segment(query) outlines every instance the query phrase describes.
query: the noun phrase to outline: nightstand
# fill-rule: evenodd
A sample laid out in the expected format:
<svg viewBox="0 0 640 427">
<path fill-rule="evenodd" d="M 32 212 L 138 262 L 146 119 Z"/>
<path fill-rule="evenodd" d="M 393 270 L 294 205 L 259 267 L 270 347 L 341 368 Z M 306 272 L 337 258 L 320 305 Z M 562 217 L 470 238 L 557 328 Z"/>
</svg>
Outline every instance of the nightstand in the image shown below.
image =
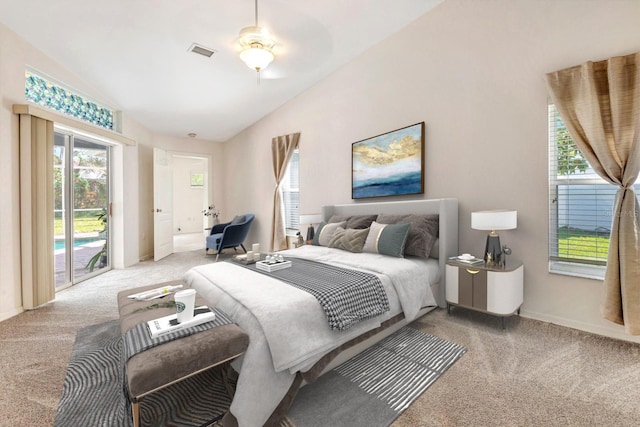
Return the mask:
<svg viewBox="0 0 640 427">
<path fill-rule="evenodd" d="M 505 318 L 519 313 L 523 300 L 523 263 L 510 257 L 505 267 L 489 266 L 485 264 L 473 265 L 451 258 L 446 265 L 446 294 L 447 310 L 449 314 L 452 306 L 458 306 L 499 316 L 502 322 L 502 328 L 505 329 Z"/>
</svg>

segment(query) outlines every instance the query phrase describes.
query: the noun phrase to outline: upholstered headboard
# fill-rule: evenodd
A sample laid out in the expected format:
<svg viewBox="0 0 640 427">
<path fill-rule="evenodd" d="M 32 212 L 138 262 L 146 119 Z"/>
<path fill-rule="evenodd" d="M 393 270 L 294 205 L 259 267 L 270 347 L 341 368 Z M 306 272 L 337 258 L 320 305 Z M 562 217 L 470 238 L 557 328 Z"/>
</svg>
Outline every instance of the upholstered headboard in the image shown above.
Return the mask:
<svg viewBox="0 0 640 427">
<path fill-rule="evenodd" d="M 347 215 L 384 214 L 391 215 L 414 214 L 439 214 L 439 256 L 438 260 L 441 273 L 440 283 L 432 285 L 435 297 L 440 307 L 445 307 L 445 265 L 448 258 L 452 256 L 458 255 L 458 200 L 453 198 L 445 198 L 441 199 L 433 199 L 410 201 L 366 203 L 359 203 L 325 206 L 322 211 L 324 219 L 328 220 L 332 215 Z"/>
</svg>

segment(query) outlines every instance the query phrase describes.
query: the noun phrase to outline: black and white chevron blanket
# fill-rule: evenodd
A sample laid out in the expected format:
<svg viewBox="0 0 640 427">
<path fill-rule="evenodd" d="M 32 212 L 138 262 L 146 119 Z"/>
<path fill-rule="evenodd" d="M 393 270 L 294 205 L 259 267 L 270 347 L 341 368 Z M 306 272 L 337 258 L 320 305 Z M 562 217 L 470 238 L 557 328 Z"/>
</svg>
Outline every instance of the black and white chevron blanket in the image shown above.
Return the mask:
<svg viewBox="0 0 640 427">
<path fill-rule="evenodd" d="M 255 264 L 237 264 L 252 270 L 278 279 L 290 285 L 307 292 L 316 297 L 326 314 L 329 325 L 332 330 L 344 331 L 360 321 L 371 318 L 389 311 L 389 301 L 380 279 L 373 274 L 300 258 L 287 257 L 293 263 L 291 267 L 271 272 L 256 269 Z"/>
</svg>

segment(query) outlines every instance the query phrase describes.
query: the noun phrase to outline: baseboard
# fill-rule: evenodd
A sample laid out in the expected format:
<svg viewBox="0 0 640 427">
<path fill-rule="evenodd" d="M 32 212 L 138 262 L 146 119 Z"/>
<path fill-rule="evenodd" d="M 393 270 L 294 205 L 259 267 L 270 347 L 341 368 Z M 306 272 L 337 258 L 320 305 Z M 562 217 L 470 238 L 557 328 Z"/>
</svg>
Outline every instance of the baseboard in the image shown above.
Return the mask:
<svg viewBox="0 0 640 427">
<path fill-rule="evenodd" d="M 19 309 L 14 309 L 6 312 L 0 313 L 0 322 L 6 320 L 24 312 L 24 308 L 17 308 Z"/>
<path fill-rule="evenodd" d="M 149 260 L 153 258 L 153 254 L 147 254 L 139 257 L 139 262 L 141 262 Z"/>
<path fill-rule="evenodd" d="M 611 324 L 611 327 L 602 326 L 584 322 L 563 318 L 545 313 L 536 312 L 527 310 L 521 310 L 520 316 L 526 318 L 537 320 L 594 334 L 630 342 L 640 343 L 640 336 L 634 336 L 626 334 L 622 326 Z"/>
</svg>

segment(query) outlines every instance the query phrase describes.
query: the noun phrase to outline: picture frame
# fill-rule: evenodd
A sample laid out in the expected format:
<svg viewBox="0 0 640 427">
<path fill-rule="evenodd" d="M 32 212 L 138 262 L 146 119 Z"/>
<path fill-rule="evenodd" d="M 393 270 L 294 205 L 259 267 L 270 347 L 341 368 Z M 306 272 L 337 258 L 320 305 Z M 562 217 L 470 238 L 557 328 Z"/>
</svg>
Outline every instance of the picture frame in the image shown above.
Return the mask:
<svg viewBox="0 0 640 427">
<path fill-rule="evenodd" d="M 425 138 L 425 123 L 421 122 L 362 140 L 352 143 L 352 199 L 419 194 L 424 194 L 425 158 L 424 154 Z"/>
<path fill-rule="evenodd" d="M 203 188 L 204 186 L 204 173 L 199 171 L 197 172 L 191 172 L 190 175 L 190 187 L 193 188 Z"/>
</svg>

